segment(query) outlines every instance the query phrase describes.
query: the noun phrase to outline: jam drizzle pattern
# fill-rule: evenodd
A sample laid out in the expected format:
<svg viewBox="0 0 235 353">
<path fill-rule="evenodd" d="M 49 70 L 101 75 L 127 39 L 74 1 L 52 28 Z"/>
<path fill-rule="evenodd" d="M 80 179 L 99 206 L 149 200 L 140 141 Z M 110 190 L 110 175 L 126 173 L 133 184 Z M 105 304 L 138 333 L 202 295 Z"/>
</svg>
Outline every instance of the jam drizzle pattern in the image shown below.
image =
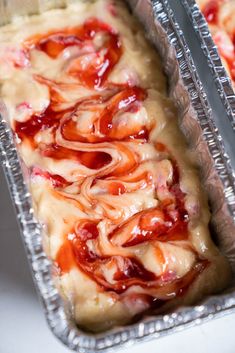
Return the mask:
<svg viewBox="0 0 235 353">
<path fill-rule="evenodd" d="M 57 82 L 38 75 L 33 76 L 36 81 L 48 87 L 50 94 L 50 105 L 40 113 L 35 113 L 25 122 L 15 121 L 14 130 L 23 143 L 27 143 L 35 151 L 44 157 L 56 160 L 71 160 L 92 171 L 90 175 L 83 174 L 75 181 L 65 180 L 61 175 L 54 175 L 37 167 L 32 168 L 32 177 L 39 176 L 49 181 L 52 189 L 67 200 L 76 199 L 76 195 L 70 194 L 66 187 L 76 184 L 80 194 L 85 183 L 91 191 L 98 187 L 106 194 L 118 197 L 150 186 L 154 188 L 158 205 L 136 213 L 127 219 L 123 213 L 118 218 L 111 215 L 116 205 L 104 204 L 101 218 L 94 217 L 94 210 L 81 203 L 78 207 L 88 216 L 71 225 L 71 231 L 64 236 L 64 241 L 57 254 L 55 261 L 62 275 L 77 267 L 98 284 L 99 290 L 116 292 L 121 297 L 129 287 L 139 286 L 146 290 L 147 294 L 139 293 L 134 295 L 146 301 L 151 306 L 162 305 L 166 301 L 184 293 L 190 285 L 209 263 L 205 260 L 201 259 L 189 243 L 189 234 L 188 227 L 189 217 L 184 205 L 184 194 L 180 188 L 180 177 L 176 162 L 162 143 L 155 144 L 156 156 L 154 163 L 161 163 L 162 156 L 168 160 L 172 169 L 172 179 L 164 186 L 167 190 L 167 197 L 160 197 L 161 188 L 145 164 L 133 147 L 151 143 L 150 134 L 153 127 L 149 122 L 132 122 L 133 117 L 140 112 L 147 97 L 147 90 L 129 83 L 117 84 L 110 82 L 109 76 L 121 58 L 123 49 L 119 36 L 111 27 L 95 18 L 91 18 L 79 27 L 68 28 L 29 38 L 24 44 L 29 56 L 32 50 L 41 51 L 54 60 L 63 55 L 65 49 L 71 47 L 77 53 L 68 63 L 64 69 L 71 82 Z M 158 243 L 177 242 L 187 243 L 196 260 L 191 270 L 181 277 L 167 269 L 167 261 Z M 124 256 L 114 249 L 132 249 L 136 246 L 141 246 L 147 242 L 153 244 L 158 261 L 165 270 L 160 276 L 146 269 L 143 263 L 133 255 Z M 100 223 L 107 218 L 113 229 L 108 236 L 109 246 L 115 254 L 104 254 L 100 237 Z M 63 95 L 63 90 L 75 90 L 81 86 L 91 91 L 90 95 L 78 99 L 72 102 L 67 101 Z M 45 132 L 50 134 L 52 143 L 39 143 L 37 136 Z M 98 202 L 95 195 L 86 193 L 87 198 L 93 205 Z M 115 149 L 120 155 L 115 162 L 109 150 Z M 113 270 L 112 281 L 105 276 L 105 271 Z M 101 45 L 94 44 L 97 36 L 101 37 Z M 123 127 L 122 120 L 124 114 L 127 118 L 127 122 Z M 81 122 L 85 120 L 90 120 L 86 127 Z M 154 290 L 155 295 L 149 294 L 147 290 Z"/>
</svg>

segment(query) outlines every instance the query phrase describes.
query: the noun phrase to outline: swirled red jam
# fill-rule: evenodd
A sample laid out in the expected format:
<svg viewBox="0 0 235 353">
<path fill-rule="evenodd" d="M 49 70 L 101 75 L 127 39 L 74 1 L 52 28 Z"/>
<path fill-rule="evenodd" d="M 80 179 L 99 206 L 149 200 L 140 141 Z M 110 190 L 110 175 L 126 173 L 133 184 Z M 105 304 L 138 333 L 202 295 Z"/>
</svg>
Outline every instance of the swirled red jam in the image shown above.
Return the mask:
<svg viewBox="0 0 235 353">
<path fill-rule="evenodd" d="M 158 55 L 145 38 L 139 24 L 120 1 L 99 0 L 92 2 L 78 2 L 64 10 L 55 10 L 17 22 L 0 30 L 1 61 L 0 66 L 1 94 L 7 106 L 18 149 L 28 176 L 35 212 L 44 229 L 43 241 L 45 250 L 54 263 L 53 274 L 62 296 L 71 303 L 76 321 L 81 327 L 94 331 L 103 330 L 113 326 L 130 322 L 139 314 L 148 311 L 163 312 L 172 306 L 192 303 L 206 294 L 218 291 L 224 287 L 229 275 L 228 265 L 211 241 L 208 226 L 210 216 L 204 191 L 202 191 L 193 160 L 178 126 L 177 113 L 166 92 L 166 81 Z"/>
<path fill-rule="evenodd" d="M 209 27 L 212 33 L 213 39 L 218 48 L 219 53 L 222 59 L 223 63 L 227 70 L 231 78 L 233 85 L 235 85 L 235 0 L 197 0 L 200 7 L 209 25 Z"/>
</svg>

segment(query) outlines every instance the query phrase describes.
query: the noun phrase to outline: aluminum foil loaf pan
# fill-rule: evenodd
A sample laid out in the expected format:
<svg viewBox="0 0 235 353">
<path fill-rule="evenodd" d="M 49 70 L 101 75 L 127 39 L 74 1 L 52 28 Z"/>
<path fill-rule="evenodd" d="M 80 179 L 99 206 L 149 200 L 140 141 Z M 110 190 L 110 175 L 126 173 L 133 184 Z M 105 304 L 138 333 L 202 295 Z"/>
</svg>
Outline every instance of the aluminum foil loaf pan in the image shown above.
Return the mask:
<svg viewBox="0 0 235 353">
<path fill-rule="evenodd" d="M 201 79 L 209 101 L 212 101 L 213 116 L 224 140 L 227 145 L 227 151 L 230 152 L 230 157 L 232 160 L 233 169 L 235 169 L 235 141 L 234 137 L 235 127 L 235 92 L 230 78 L 222 62 L 216 46 L 214 42 L 206 20 L 200 10 L 195 0 L 178 0 L 180 1 L 169 0 L 169 3 L 173 10 L 177 21 L 184 33 L 185 38 L 195 62 L 199 76 Z M 225 111 L 227 115 L 225 119 L 221 119 L 221 116 Z M 205 70 L 206 65 L 201 64 L 207 62 L 209 70 Z"/>
<path fill-rule="evenodd" d="M 198 6 L 194 0 L 180 0 L 198 37 L 202 49 L 204 54 L 208 61 L 208 63 L 212 73 L 214 81 L 217 87 L 220 97 L 226 108 L 228 116 L 232 125 L 234 132 L 235 130 L 235 95 L 234 90 L 232 86 L 231 80 L 228 75 L 226 70 L 222 64 L 221 59 L 216 46 L 214 42 L 206 21 Z"/>
<path fill-rule="evenodd" d="M 145 0 L 128 0 L 128 4 L 143 24 L 150 39 L 156 47 L 165 63 L 165 72 L 169 79 L 169 95 L 178 108 L 180 125 L 192 150 L 196 152 L 197 160 L 201 173 L 202 183 L 207 190 L 212 214 L 212 223 L 216 236 L 216 241 L 222 252 L 227 256 L 232 268 L 235 274 L 235 229 L 234 225 L 235 213 L 235 180 L 230 158 L 227 153 L 223 140 L 212 116 L 211 109 L 200 81 L 183 35 L 174 18 L 171 8 L 166 0 L 156 0 L 152 2 Z M 3 101 L 0 107 L 1 116 L 0 123 L 0 148 L 2 164 L 14 204 L 21 232 L 37 289 L 44 308 L 48 324 L 53 332 L 65 345 L 77 352 L 99 352 L 144 340 L 164 335 L 187 327 L 235 310 L 235 290 L 232 283 L 225 293 L 207 298 L 198 305 L 189 307 L 181 307 L 176 310 L 165 315 L 147 315 L 138 322 L 128 326 L 118 327 L 103 333 L 95 334 L 88 334 L 78 329 L 73 320 L 69 309 L 63 301 L 53 283 L 51 275 L 51 265 L 42 248 L 42 231 L 41 227 L 34 217 L 32 202 L 17 153 L 12 133 L 7 121 L 7 112 Z M 1 19 L 7 22 L 14 16 L 35 13 L 54 7 L 65 6 L 65 1 L 17 1 L 0 2 Z"/>
</svg>

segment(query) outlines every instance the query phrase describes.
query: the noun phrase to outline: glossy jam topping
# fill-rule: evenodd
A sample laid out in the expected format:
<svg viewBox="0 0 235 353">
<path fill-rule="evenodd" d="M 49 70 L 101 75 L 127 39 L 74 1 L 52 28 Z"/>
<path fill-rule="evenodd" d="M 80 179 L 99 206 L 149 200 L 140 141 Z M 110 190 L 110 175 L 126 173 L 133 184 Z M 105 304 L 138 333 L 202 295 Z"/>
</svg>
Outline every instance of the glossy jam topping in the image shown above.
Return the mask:
<svg viewBox="0 0 235 353">
<path fill-rule="evenodd" d="M 128 82 L 121 84 L 113 83 L 110 79 L 110 74 L 118 63 L 123 51 L 119 35 L 108 25 L 92 17 L 79 27 L 68 28 L 32 37 L 25 41 L 24 46 L 28 52 L 29 57 L 32 50 L 43 51 L 51 60 L 57 60 L 69 47 L 75 53 L 64 66 L 63 76 L 73 80 L 65 83 L 53 81 L 38 75 L 33 76 L 35 80 L 49 89 L 50 103 L 42 112 L 35 112 L 25 121 L 15 121 L 14 130 L 22 144 L 27 143 L 31 149 L 42 157 L 58 162 L 62 160 L 75 162 L 80 172 L 75 181 L 67 181 L 64 177 L 36 167 L 32 168 L 32 177 L 39 176 L 49 181 L 55 195 L 68 201 L 75 200 L 78 206 L 86 215 L 86 219 L 79 219 L 70 227 L 71 231 L 65 234 L 63 243 L 58 252 L 55 260 L 61 276 L 76 267 L 94 281 L 100 290 L 113 291 L 121 295 L 130 287 L 137 286 L 147 289 L 155 288 L 158 292 L 160 298 L 141 293 L 135 295 L 135 299 L 145 298 L 148 305 L 155 307 L 174 297 L 183 293 L 208 264 L 205 260 L 200 259 L 193 247 L 188 247 L 195 258 L 195 262 L 189 271 L 182 276 L 169 269 L 167 259 L 160 245 L 164 243 L 188 244 L 189 238 L 188 222 L 189 218 L 185 206 L 185 196 L 180 187 L 180 174 L 176 162 L 167 147 L 159 141 L 153 145 L 151 139 L 151 132 L 154 126 L 147 120 L 144 104 L 148 94 L 146 89 Z M 126 217 L 124 208 L 117 211 L 117 200 L 129 194 L 147 189 L 152 191 L 156 206 L 136 212 L 130 217 Z M 151 244 L 159 265 L 163 270 L 160 276 L 146 268 L 144 263 L 133 254 L 133 248 Z M 150 170 L 137 149 L 146 145 L 156 154 L 148 160 L 154 165 L 154 171 Z M 107 236 L 110 251 L 103 251 L 102 226 L 105 221 L 113 228 Z M 81 91 L 81 86 L 84 90 L 90 90 L 90 94 L 70 100 L 64 93 Z M 160 169 L 169 174 L 166 182 Z M 130 251 L 127 256 L 119 253 L 123 250 Z M 99 211 L 94 218 L 96 206 Z M 67 191 L 76 185 L 73 192 Z M 83 192 L 83 199 L 77 200 Z M 160 165 L 164 159 L 165 165 Z"/>
<path fill-rule="evenodd" d="M 110 194 L 113 195 L 120 195 L 125 193 L 126 189 L 124 185 L 122 183 L 118 182 L 111 182 L 109 185 L 109 189 L 108 189 Z"/>
<path fill-rule="evenodd" d="M 47 148 L 43 150 L 42 155 L 46 157 L 52 158 L 57 160 L 64 159 L 68 159 L 72 160 L 77 161 L 88 168 L 93 169 L 99 169 L 110 163 L 112 160 L 111 156 L 107 153 L 103 152 L 102 151 L 98 152 L 93 151 L 89 152 L 76 151 L 65 148 L 55 144 L 51 144 L 53 145 L 48 145 Z"/>
<path fill-rule="evenodd" d="M 153 273 L 147 270 L 137 259 L 128 257 L 114 256 L 110 257 L 106 256 L 98 256 L 87 247 L 87 240 L 97 239 L 99 233 L 95 224 L 90 222 L 82 221 L 76 229 L 64 243 L 57 255 L 56 261 L 63 274 L 71 270 L 75 266 L 77 266 L 96 282 L 103 289 L 109 291 L 114 291 L 119 294 L 124 293 L 130 286 L 139 286 L 151 288 L 161 288 L 161 295 L 168 296 L 183 295 L 192 282 L 210 263 L 206 260 L 199 260 L 195 265 L 186 275 L 181 278 L 166 272 L 162 276 L 157 276 Z M 113 276 L 114 283 L 111 283 L 105 278 L 101 269 L 105 267 L 108 269 L 115 268 L 115 272 Z"/>
<path fill-rule="evenodd" d="M 74 59 L 68 69 L 69 74 L 76 77 L 84 84 L 91 87 L 95 86 L 97 88 L 104 83 L 115 65 L 119 61 L 122 51 L 121 44 L 118 36 L 111 27 L 95 18 L 91 18 L 85 22 L 83 26 L 72 28 L 68 28 L 62 31 L 53 31 L 45 35 L 37 35 L 28 39 L 25 43 L 25 46 L 31 49 L 35 48 L 44 52 L 52 58 L 56 58 L 63 52 L 65 48 L 73 46 L 77 48 L 81 55 Z M 101 47 L 94 48 L 94 38 L 100 33 L 105 33 L 104 41 Z M 86 66 L 82 60 L 88 52 L 91 56 L 89 61 Z"/>
<path fill-rule="evenodd" d="M 182 240 L 186 240 L 188 236 L 187 225 L 187 221 L 181 218 L 180 213 L 176 219 L 172 219 L 167 211 L 168 210 L 162 210 L 158 208 L 154 208 L 140 213 L 135 215 L 125 223 L 119 227 L 112 233 L 110 235 L 111 242 L 120 244 L 124 247 L 128 247 L 133 246 L 139 244 L 143 242 L 156 240 L 163 241 Z M 125 238 L 126 240 L 124 243 L 120 240 L 123 238 L 123 232 L 128 232 Z"/>
</svg>

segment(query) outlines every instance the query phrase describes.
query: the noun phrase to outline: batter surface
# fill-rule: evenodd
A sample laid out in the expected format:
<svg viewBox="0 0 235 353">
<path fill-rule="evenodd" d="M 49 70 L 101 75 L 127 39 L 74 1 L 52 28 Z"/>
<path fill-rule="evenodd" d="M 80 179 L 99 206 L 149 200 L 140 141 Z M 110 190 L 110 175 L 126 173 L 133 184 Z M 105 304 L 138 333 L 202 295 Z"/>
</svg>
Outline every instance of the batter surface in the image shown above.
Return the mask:
<svg viewBox="0 0 235 353">
<path fill-rule="evenodd" d="M 80 327 L 93 331 L 98 331 L 130 322 L 139 314 L 148 310 L 163 312 L 178 304 L 191 304 L 208 294 L 217 292 L 226 287 L 230 277 L 230 266 L 212 242 L 208 228 L 210 217 L 206 195 L 200 184 L 197 170 L 178 125 L 177 114 L 171 101 L 167 96 L 166 83 L 161 61 L 153 48 L 145 39 L 143 30 L 121 1 L 98 0 L 93 2 L 78 2 L 65 9 L 51 10 L 39 16 L 20 19 L 0 29 L 0 71 L 1 95 L 8 108 L 10 121 L 33 198 L 35 213 L 44 230 L 43 242 L 46 253 L 54 263 L 53 274 L 61 295 L 69 302 L 75 319 Z"/>
</svg>

